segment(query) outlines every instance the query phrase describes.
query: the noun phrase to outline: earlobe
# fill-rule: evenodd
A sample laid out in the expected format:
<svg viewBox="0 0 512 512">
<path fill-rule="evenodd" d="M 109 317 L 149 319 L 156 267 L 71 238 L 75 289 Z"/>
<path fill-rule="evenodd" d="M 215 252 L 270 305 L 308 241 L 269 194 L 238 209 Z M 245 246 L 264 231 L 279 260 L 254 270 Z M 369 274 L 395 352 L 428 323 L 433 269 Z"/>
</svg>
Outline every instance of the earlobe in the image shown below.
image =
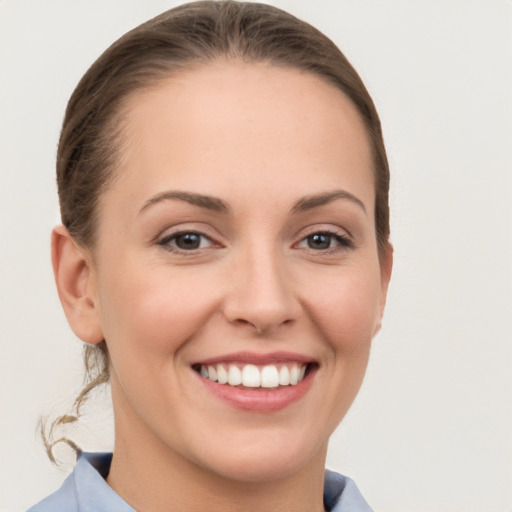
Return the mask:
<svg viewBox="0 0 512 512">
<path fill-rule="evenodd" d="M 64 226 L 58 226 L 53 230 L 51 243 L 52 253 L 52 264 L 59 297 L 69 324 L 74 333 L 83 341 L 92 344 L 97 344 L 103 340 L 103 336 L 97 306 L 94 270 L 89 257 L 85 250 L 79 247 Z"/>
</svg>

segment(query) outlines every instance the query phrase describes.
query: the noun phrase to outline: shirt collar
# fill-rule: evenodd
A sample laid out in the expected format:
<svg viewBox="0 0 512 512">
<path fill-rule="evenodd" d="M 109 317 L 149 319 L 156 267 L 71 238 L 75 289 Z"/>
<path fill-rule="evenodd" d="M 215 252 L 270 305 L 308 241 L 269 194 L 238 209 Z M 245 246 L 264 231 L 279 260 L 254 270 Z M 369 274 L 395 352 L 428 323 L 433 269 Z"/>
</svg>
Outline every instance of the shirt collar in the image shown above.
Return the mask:
<svg viewBox="0 0 512 512">
<path fill-rule="evenodd" d="M 114 510 L 117 512 L 137 512 L 132 508 L 106 483 L 105 479 L 108 474 L 112 458 L 112 453 L 82 453 L 79 457 L 73 473 L 76 492 L 80 512 L 105 512 Z"/>
<path fill-rule="evenodd" d="M 80 512 L 105 512 L 114 510 L 118 512 L 137 512 L 132 508 L 104 481 L 109 472 L 112 457 L 112 453 L 82 453 L 79 457 L 73 473 L 73 478 Z M 364 499 L 354 482 L 350 478 L 326 469 L 325 475 L 324 494 L 324 506 L 328 512 L 372 512 L 372 510 Z"/>
</svg>

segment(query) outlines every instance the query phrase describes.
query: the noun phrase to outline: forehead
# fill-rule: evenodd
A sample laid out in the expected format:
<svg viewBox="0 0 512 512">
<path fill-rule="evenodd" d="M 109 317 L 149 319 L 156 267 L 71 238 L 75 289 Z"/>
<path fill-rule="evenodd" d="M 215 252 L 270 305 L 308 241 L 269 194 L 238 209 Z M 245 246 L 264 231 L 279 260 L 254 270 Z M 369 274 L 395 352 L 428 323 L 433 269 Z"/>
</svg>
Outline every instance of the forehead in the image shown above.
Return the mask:
<svg viewBox="0 0 512 512">
<path fill-rule="evenodd" d="M 194 180 L 195 186 L 211 187 L 210 181 L 232 186 L 234 177 L 241 175 L 256 185 L 269 179 L 269 186 L 286 185 L 289 190 L 300 185 L 304 188 L 314 186 L 314 182 L 325 180 L 321 187 L 329 187 L 338 170 L 350 180 L 346 170 L 353 170 L 352 181 L 362 184 L 373 199 L 373 179 L 371 151 L 363 122 L 359 113 L 348 98 L 337 88 L 316 75 L 298 70 L 264 63 L 247 63 L 236 61 L 218 61 L 172 75 L 149 89 L 132 94 L 124 104 L 121 157 L 118 180 L 138 182 L 137 192 L 157 193 L 159 188 L 186 186 L 186 180 Z M 218 192 L 207 189 L 205 193 Z"/>
</svg>

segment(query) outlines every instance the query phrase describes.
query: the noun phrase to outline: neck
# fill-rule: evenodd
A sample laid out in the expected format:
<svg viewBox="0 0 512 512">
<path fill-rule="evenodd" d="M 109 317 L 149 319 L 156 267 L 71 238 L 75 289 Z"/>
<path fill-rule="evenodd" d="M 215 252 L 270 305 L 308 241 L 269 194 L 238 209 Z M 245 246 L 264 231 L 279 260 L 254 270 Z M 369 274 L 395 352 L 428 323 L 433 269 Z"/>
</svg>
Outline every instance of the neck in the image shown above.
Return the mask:
<svg viewBox="0 0 512 512">
<path fill-rule="evenodd" d="M 323 468 L 317 478 L 311 478 L 309 471 L 302 471 L 290 477 L 268 482 L 241 482 L 221 477 L 179 460 L 178 456 L 150 463 L 153 469 L 150 473 L 143 470 L 148 468 L 147 453 L 142 458 L 141 465 L 137 462 L 138 454 L 131 452 L 128 456 L 116 448 L 107 482 L 123 499 L 139 512 L 168 512 L 174 510 L 186 510 L 190 512 L 202 512 L 206 510 L 213 512 L 233 512 L 243 510 L 250 510 L 254 512 L 288 512 L 292 510 L 299 512 L 323 512 Z"/>
<path fill-rule="evenodd" d="M 276 478 L 254 481 L 238 480 L 221 475 L 182 456 L 154 436 L 149 435 L 146 426 L 137 422 L 134 417 L 121 417 L 116 413 L 116 437 L 113 460 L 107 482 L 125 501 L 139 512 L 169 512 L 175 510 L 186 510 L 190 512 L 232 512 L 249 509 L 254 512 L 290 512 L 323 512 L 323 493 L 326 446 L 322 447 L 316 456 L 304 466 L 291 474 Z"/>
</svg>

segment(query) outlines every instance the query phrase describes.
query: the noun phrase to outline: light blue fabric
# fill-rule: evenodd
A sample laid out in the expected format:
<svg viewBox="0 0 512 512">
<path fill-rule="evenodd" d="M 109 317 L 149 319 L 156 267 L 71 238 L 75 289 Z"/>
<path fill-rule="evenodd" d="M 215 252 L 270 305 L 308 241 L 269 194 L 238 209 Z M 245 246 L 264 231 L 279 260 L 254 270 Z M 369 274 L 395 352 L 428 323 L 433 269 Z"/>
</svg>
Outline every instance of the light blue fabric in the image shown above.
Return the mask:
<svg viewBox="0 0 512 512">
<path fill-rule="evenodd" d="M 79 458 L 73 471 L 66 479 L 60 489 L 31 508 L 27 512 L 136 512 L 106 483 L 105 478 L 108 474 L 113 454 L 107 453 L 84 453 Z M 324 498 L 324 507 L 330 512 L 372 512 L 353 481 L 349 478 L 326 469 L 325 477 Z"/>
</svg>

